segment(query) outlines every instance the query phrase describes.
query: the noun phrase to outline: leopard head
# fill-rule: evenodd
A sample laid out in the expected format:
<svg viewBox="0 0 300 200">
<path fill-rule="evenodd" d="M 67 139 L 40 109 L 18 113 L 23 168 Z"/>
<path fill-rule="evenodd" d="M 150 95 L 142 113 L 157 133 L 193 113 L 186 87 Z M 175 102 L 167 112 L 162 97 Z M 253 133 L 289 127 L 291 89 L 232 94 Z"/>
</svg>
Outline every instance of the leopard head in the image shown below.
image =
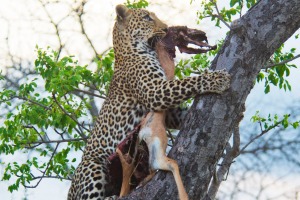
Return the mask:
<svg viewBox="0 0 300 200">
<path fill-rule="evenodd" d="M 117 5 L 116 8 L 117 17 L 113 33 L 113 39 L 114 47 L 117 47 L 121 45 L 125 45 L 129 43 L 135 43 L 137 42 L 148 43 L 149 40 L 156 37 L 161 38 L 165 36 L 167 31 L 168 26 L 158 19 L 155 14 L 144 9 L 129 9 L 123 5 Z"/>
</svg>

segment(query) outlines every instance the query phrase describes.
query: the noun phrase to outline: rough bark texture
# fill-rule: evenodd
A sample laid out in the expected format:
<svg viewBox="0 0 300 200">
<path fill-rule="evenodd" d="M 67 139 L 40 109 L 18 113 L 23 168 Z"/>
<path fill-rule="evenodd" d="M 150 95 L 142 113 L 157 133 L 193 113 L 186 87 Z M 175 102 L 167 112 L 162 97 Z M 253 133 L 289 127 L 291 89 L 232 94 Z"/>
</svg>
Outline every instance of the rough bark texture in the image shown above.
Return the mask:
<svg viewBox="0 0 300 200">
<path fill-rule="evenodd" d="M 300 26 L 300 0 L 261 0 L 240 19 L 234 22 L 222 48 L 214 60 L 212 65 L 212 69 L 221 69 L 226 68 L 232 76 L 231 88 L 222 95 L 210 94 L 196 99 L 176 140 L 175 144 L 170 153 L 170 156 L 178 161 L 185 186 L 191 200 L 196 200 L 208 198 L 207 194 L 207 190 L 216 166 L 231 135 L 234 127 L 239 123 L 241 114 L 244 110 L 244 103 L 253 86 L 257 74 L 275 50 L 291 36 Z M 171 173 L 159 172 L 147 185 L 136 190 L 127 197 L 121 199 L 164 199 L 168 200 L 177 198 L 177 190 Z"/>
</svg>

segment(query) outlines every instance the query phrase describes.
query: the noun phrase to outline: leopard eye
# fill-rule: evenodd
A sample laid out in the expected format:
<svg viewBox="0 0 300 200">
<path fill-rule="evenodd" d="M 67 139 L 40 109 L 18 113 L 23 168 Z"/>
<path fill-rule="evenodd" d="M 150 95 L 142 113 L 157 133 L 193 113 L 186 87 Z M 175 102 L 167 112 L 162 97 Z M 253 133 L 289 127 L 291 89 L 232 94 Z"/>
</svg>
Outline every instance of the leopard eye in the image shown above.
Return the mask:
<svg viewBox="0 0 300 200">
<path fill-rule="evenodd" d="M 148 21 L 152 21 L 153 19 L 148 15 L 146 15 L 142 18 Z"/>
</svg>

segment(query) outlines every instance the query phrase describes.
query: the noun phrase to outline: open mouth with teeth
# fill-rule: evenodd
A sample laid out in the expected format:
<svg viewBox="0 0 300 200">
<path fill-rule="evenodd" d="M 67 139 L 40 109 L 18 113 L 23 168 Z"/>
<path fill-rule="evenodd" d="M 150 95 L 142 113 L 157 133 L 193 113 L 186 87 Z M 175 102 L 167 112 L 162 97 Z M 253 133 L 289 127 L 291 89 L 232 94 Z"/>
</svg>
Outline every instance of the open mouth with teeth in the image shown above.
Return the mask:
<svg viewBox="0 0 300 200">
<path fill-rule="evenodd" d="M 175 47 L 176 45 L 181 53 L 194 54 L 205 53 L 211 50 L 215 50 L 217 48 L 216 45 L 212 46 L 209 45 L 207 40 L 206 33 L 200 30 L 195 29 L 191 29 L 185 26 L 173 26 L 168 28 L 168 31 L 166 35 L 162 38 L 158 36 L 155 36 L 149 39 L 148 42 L 151 47 L 154 48 L 156 43 L 159 42 L 163 43 L 163 44 L 169 53 L 174 59 L 175 57 Z M 190 46 L 192 45 L 193 47 Z"/>
</svg>

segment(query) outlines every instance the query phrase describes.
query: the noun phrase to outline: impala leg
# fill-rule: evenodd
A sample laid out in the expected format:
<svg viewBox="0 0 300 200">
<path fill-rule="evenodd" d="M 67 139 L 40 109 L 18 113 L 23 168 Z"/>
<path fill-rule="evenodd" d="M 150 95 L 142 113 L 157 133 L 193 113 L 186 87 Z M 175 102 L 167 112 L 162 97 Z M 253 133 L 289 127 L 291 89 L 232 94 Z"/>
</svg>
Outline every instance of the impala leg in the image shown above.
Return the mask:
<svg viewBox="0 0 300 200">
<path fill-rule="evenodd" d="M 174 160 L 170 158 L 165 155 L 166 143 L 160 141 L 161 138 L 155 137 L 154 137 L 151 143 L 149 151 L 150 153 L 150 164 L 152 169 L 158 169 L 162 170 L 171 171 L 173 174 L 178 190 L 180 200 L 188 200 L 188 196 L 185 189 L 179 172 L 179 168 L 177 162 Z"/>
<path fill-rule="evenodd" d="M 162 168 L 166 167 L 167 169 L 164 170 L 168 170 L 172 171 L 174 177 L 178 190 L 180 200 L 188 200 L 188 196 L 184 187 L 180 174 L 178 165 L 176 161 L 165 156 L 166 157 L 161 160 L 163 160 L 162 162 L 167 164 L 161 164 L 163 165 Z"/>
<path fill-rule="evenodd" d="M 122 184 L 121 191 L 119 196 L 121 197 L 127 195 L 130 191 L 130 184 L 131 176 L 134 170 L 134 162 L 131 162 L 129 165 L 127 162 L 124 155 L 123 154 L 119 149 L 118 147 L 116 150 L 116 152 L 120 159 L 122 167 L 122 173 L 123 175 L 122 180 Z"/>
</svg>

